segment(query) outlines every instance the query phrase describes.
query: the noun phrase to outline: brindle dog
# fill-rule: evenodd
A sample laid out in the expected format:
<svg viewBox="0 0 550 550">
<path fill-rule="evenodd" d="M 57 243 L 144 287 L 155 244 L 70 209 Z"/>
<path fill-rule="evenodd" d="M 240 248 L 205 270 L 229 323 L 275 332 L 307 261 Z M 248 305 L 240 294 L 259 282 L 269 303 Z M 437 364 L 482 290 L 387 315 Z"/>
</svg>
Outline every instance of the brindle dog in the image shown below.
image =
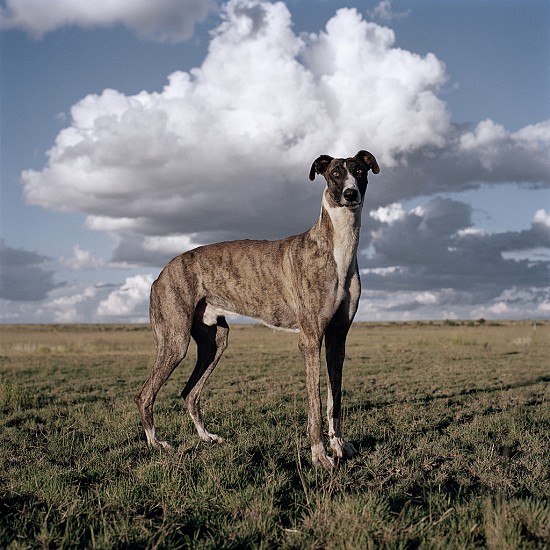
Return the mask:
<svg viewBox="0 0 550 550">
<path fill-rule="evenodd" d="M 149 446 L 170 447 L 166 441 L 158 439 L 153 419 L 153 407 L 157 393 L 186 354 L 192 336 L 198 348 L 196 365 L 181 394 L 201 439 L 208 442 L 223 442 L 222 438 L 206 430 L 200 411 L 200 392 L 227 346 L 229 329 L 224 314 L 235 313 L 254 318 L 271 327 L 299 333 L 299 347 L 305 363 L 308 406 L 308 428 L 314 465 L 333 469 L 336 460 L 326 454 L 322 436 L 320 385 L 320 352 L 325 338 L 328 389 L 327 406 L 329 442 L 336 458 L 350 458 L 358 451 L 342 437 L 340 425 L 342 372 L 347 334 L 357 309 L 361 290 L 356 256 L 368 171 L 379 174 L 379 165 L 371 153 L 361 150 L 354 157 L 335 159 L 327 155 L 319 156 L 311 166 L 309 177 L 314 180 L 316 174 L 322 174 L 326 181 L 319 220 L 311 229 L 301 234 L 274 241 L 240 240 L 202 246 L 178 256 L 168 263 L 151 287 L 150 316 L 157 352 L 151 374 L 135 400 L 139 410 Z"/>
</svg>

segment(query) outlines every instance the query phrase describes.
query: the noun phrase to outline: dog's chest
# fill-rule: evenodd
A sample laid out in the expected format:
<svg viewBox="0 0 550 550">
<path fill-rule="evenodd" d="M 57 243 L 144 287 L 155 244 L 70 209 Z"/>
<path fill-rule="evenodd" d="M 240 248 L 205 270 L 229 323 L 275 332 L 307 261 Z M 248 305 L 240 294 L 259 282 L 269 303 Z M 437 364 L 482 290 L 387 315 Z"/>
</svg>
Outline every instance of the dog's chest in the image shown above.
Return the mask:
<svg viewBox="0 0 550 550">
<path fill-rule="evenodd" d="M 323 204 L 325 209 L 330 218 L 333 227 L 332 244 L 332 252 L 336 268 L 336 276 L 338 288 L 344 290 L 349 280 L 350 271 L 354 269 L 360 230 L 359 218 L 357 213 L 343 208 L 334 208 L 327 204 Z"/>
</svg>

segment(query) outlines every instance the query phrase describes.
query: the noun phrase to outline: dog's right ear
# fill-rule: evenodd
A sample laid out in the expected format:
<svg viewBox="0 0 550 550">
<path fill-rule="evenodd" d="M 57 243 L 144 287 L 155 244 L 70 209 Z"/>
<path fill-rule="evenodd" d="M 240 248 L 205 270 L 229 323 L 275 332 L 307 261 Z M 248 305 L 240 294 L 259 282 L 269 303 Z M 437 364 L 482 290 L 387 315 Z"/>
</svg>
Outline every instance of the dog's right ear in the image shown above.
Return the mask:
<svg viewBox="0 0 550 550">
<path fill-rule="evenodd" d="M 358 158 L 365 163 L 366 166 L 371 170 L 372 170 L 373 174 L 379 174 L 380 170 L 379 166 L 373 154 L 365 150 L 361 150 L 356 154 L 356 158 Z"/>
<path fill-rule="evenodd" d="M 309 175 L 309 178 L 312 182 L 315 178 L 316 173 L 321 174 L 325 173 L 329 165 L 332 161 L 333 157 L 326 155 L 321 155 L 314 161 L 311 167 Z"/>
</svg>

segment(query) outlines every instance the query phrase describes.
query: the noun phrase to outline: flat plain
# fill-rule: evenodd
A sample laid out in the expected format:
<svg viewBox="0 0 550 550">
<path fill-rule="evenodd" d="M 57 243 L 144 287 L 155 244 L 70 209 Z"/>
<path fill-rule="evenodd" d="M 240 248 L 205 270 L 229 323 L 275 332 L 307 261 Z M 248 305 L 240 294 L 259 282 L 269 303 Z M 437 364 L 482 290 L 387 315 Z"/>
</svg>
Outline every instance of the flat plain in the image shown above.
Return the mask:
<svg viewBox="0 0 550 550">
<path fill-rule="evenodd" d="M 158 430 L 175 445 L 175 451 L 148 450 L 132 398 L 148 375 L 154 353 L 152 337 L 144 325 L 3 325 L 0 330 L 0 548 L 29 548 L 459 548 L 525 549 L 550 547 L 550 322 L 480 322 L 354 323 L 349 337 L 344 375 L 344 433 L 360 451 L 359 456 L 340 465 L 333 473 L 312 469 L 307 437 L 304 374 L 295 336 L 254 325 L 232 325 L 229 348 L 203 391 L 202 406 L 208 429 L 227 438 L 223 445 L 210 446 L 200 442 L 178 396 L 194 364 L 194 348 L 159 394 L 155 408 Z"/>
</svg>

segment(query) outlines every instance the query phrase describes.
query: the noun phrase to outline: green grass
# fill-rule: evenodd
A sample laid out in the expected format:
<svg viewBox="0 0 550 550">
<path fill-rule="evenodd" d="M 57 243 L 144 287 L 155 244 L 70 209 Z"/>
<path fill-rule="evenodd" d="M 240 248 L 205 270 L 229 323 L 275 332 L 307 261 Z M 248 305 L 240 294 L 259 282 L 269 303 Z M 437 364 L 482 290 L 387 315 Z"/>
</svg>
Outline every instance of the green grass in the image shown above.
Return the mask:
<svg viewBox="0 0 550 550">
<path fill-rule="evenodd" d="M 393 548 L 548 548 L 550 544 L 549 381 L 550 323 L 453 323 L 355 324 L 350 334 L 344 380 L 344 432 L 361 453 L 332 474 L 312 469 L 307 435 L 303 369 L 295 336 L 255 326 L 233 326 L 227 352 L 203 392 L 203 410 L 208 428 L 226 438 L 224 446 L 201 444 L 178 396 L 192 367 L 194 349 L 159 394 L 155 411 L 159 433 L 176 444 L 173 452 L 148 450 L 132 398 L 147 377 L 154 351 L 148 328 L 131 326 L 3 326 L 0 335 L 0 548 L 9 548 Z"/>
</svg>

